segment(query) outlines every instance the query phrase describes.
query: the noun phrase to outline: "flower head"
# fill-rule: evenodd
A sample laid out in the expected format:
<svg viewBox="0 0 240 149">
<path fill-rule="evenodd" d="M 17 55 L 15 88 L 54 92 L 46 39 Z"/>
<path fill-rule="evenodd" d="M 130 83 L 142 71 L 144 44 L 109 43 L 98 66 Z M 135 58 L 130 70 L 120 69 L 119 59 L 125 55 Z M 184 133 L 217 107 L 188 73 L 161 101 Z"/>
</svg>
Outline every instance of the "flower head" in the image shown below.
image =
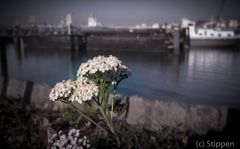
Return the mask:
<svg viewBox="0 0 240 149">
<path fill-rule="evenodd" d="M 88 101 L 92 99 L 94 97 L 98 96 L 99 91 L 98 88 L 95 83 L 89 80 L 85 77 L 80 77 L 75 81 L 76 83 L 76 88 L 73 93 L 70 99 L 70 101 L 76 101 L 80 103 L 81 104 L 86 101 Z"/>
<path fill-rule="evenodd" d="M 73 129 L 75 128 L 71 129 L 67 132 L 60 131 L 52 135 L 48 142 L 50 146 L 51 149 L 55 149 L 60 148 L 58 149 L 68 148 L 72 149 L 85 148 L 89 148 L 91 147 L 90 142 L 87 136 L 84 136 L 80 134 L 80 130 L 78 129 Z"/>
<path fill-rule="evenodd" d="M 57 100 L 61 99 L 65 99 L 69 97 L 70 97 L 70 96 L 75 88 L 75 82 L 70 80 L 65 81 L 64 79 L 63 81 L 56 84 L 52 89 L 49 95 L 50 100 L 54 101 Z"/>
<path fill-rule="evenodd" d="M 104 73 L 111 70 L 117 70 L 117 68 L 121 65 L 121 61 L 116 57 L 111 55 L 109 57 L 99 56 L 87 61 L 86 63 L 81 64 L 78 71 L 77 76 L 89 74 L 94 74 L 98 72 Z"/>
<path fill-rule="evenodd" d="M 84 76 L 94 80 L 99 79 L 99 77 L 101 77 L 109 83 L 121 81 L 123 79 L 127 78 L 130 74 L 130 72 L 128 68 L 124 65 L 122 65 L 122 62 L 116 57 L 111 55 L 107 57 L 102 56 L 94 57 L 93 59 L 89 60 L 85 63 L 83 63 L 81 64 L 77 73 L 77 77 Z"/>
</svg>

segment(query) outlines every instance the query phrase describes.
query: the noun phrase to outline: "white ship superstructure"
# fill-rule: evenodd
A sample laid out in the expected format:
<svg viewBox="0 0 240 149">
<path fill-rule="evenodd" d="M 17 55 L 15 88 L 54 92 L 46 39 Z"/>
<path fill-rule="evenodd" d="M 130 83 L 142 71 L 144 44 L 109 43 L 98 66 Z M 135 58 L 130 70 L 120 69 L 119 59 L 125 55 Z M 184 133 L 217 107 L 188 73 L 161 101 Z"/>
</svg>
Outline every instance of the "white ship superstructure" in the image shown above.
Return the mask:
<svg viewBox="0 0 240 149">
<path fill-rule="evenodd" d="M 202 28 L 196 29 L 195 27 L 195 23 L 193 23 L 189 25 L 189 31 L 190 39 L 219 39 L 219 40 L 224 39 L 224 40 L 233 39 L 239 38 L 240 36 L 235 35 L 234 31 L 232 30 L 223 30 L 219 28 L 215 29 L 211 28 Z"/>
</svg>

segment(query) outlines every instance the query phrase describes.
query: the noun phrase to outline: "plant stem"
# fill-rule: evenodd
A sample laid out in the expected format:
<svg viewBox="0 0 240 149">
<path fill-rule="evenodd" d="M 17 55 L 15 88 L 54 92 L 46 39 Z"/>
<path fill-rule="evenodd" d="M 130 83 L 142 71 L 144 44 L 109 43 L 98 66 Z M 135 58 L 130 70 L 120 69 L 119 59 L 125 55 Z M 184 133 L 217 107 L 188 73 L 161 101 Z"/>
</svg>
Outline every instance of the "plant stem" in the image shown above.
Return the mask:
<svg viewBox="0 0 240 149">
<path fill-rule="evenodd" d="M 91 122 L 96 126 L 103 130 L 106 134 L 107 132 L 103 127 L 98 124 L 93 120 L 86 115 L 86 114 L 81 111 L 75 106 L 74 107 L 73 103 L 70 102 L 69 105 L 73 108 L 84 117 Z"/>
<path fill-rule="evenodd" d="M 113 133 L 114 135 L 115 132 L 113 128 L 112 124 L 107 117 L 103 109 L 101 109 L 103 108 L 99 106 L 99 109 L 104 119 L 107 124 L 107 125 L 109 128 L 112 134 Z"/>
<path fill-rule="evenodd" d="M 107 124 L 107 125 L 109 128 L 112 134 L 114 135 L 118 145 L 120 146 L 120 142 L 119 138 L 116 133 L 113 127 L 112 121 L 109 121 L 108 117 L 106 115 L 103 110 L 101 106 L 99 106 L 99 109 L 102 115 L 105 120 L 105 121 Z"/>
<path fill-rule="evenodd" d="M 111 115 L 111 121 L 113 118 L 114 107 L 114 103 L 116 91 L 115 88 L 113 92 L 113 97 L 111 107 L 111 112 L 110 117 Z"/>
</svg>

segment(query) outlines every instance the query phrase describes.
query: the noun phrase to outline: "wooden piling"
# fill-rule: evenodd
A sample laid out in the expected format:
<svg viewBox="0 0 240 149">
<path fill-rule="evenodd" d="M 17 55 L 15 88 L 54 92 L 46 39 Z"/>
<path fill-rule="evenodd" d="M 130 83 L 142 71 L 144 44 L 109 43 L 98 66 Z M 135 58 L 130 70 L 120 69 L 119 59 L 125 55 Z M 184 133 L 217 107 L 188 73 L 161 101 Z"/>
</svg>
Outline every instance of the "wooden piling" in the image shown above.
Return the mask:
<svg viewBox="0 0 240 149">
<path fill-rule="evenodd" d="M 179 31 L 176 31 L 172 33 L 173 35 L 173 46 L 174 54 L 178 55 L 180 52 L 180 35 Z"/>
<path fill-rule="evenodd" d="M 8 78 L 8 72 L 7 57 L 6 48 L 4 43 L 5 42 L 1 43 L 0 47 L 0 51 L 1 63 L 1 69 L 2 67 L 1 73 L 3 77 Z"/>
<path fill-rule="evenodd" d="M 78 37 L 77 35 L 78 41 L 78 47 L 79 51 L 84 52 L 86 51 L 87 38 L 83 35 L 79 35 Z"/>
</svg>

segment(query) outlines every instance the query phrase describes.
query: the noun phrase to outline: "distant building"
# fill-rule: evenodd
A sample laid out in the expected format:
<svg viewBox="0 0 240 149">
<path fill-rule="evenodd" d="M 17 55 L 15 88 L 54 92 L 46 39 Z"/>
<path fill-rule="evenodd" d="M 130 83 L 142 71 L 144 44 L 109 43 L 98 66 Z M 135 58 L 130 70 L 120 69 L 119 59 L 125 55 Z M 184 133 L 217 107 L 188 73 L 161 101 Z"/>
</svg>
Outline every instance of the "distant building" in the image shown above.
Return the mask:
<svg viewBox="0 0 240 149">
<path fill-rule="evenodd" d="M 134 28 L 136 29 L 140 29 L 142 27 L 139 25 L 135 25 Z"/>
<path fill-rule="evenodd" d="M 178 23 L 172 23 L 171 26 L 171 28 L 175 30 L 179 30 L 181 25 Z"/>
<path fill-rule="evenodd" d="M 225 20 L 221 19 L 220 21 L 216 22 L 216 27 L 219 28 L 226 28 L 227 26 L 227 24 Z"/>
<path fill-rule="evenodd" d="M 153 29 L 159 29 L 160 28 L 158 23 L 154 23 L 152 26 Z"/>
<path fill-rule="evenodd" d="M 60 28 L 62 28 L 66 25 L 65 24 L 64 20 L 61 20 L 58 24 L 57 26 Z"/>
<path fill-rule="evenodd" d="M 151 28 L 151 26 L 147 26 L 147 24 L 143 23 L 139 25 L 136 25 L 132 28 L 139 29 L 144 29 Z"/>
<path fill-rule="evenodd" d="M 237 28 L 238 26 L 238 21 L 236 20 L 230 20 L 229 23 L 229 27 L 232 28 Z"/>
<path fill-rule="evenodd" d="M 95 17 L 91 14 L 89 18 L 88 16 L 88 27 L 96 27 L 98 25 L 96 17 Z"/>
<path fill-rule="evenodd" d="M 69 26 L 72 24 L 72 16 L 69 12 L 67 15 L 66 13 L 65 22 L 66 24 L 64 25 Z"/>
<path fill-rule="evenodd" d="M 168 29 L 168 30 L 172 29 L 172 25 L 170 24 L 164 23 L 166 24 L 162 25 L 163 30 L 164 29 Z"/>
<path fill-rule="evenodd" d="M 72 34 L 71 33 L 71 27 L 72 21 L 72 17 L 70 13 L 69 12 L 66 16 L 66 21 L 65 22 L 67 27 L 68 35 Z"/>
<path fill-rule="evenodd" d="M 141 28 L 148 28 L 147 24 L 143 23 L 141 24 Z"/>
<path fill-rule="evenodd" d="M 190 25 L 188 24 L 193 24 L 193 21 L 190 20 L 184 17 L 181 19 L 181 28 L 186 28 Z"/>
<path fill-rule="evenodd" d="M 28 19 L 28 24 L 31 26 L 36 26 L 36 24 L 37 20 L 35 16 L 29 16 Z"/>
</svg>

